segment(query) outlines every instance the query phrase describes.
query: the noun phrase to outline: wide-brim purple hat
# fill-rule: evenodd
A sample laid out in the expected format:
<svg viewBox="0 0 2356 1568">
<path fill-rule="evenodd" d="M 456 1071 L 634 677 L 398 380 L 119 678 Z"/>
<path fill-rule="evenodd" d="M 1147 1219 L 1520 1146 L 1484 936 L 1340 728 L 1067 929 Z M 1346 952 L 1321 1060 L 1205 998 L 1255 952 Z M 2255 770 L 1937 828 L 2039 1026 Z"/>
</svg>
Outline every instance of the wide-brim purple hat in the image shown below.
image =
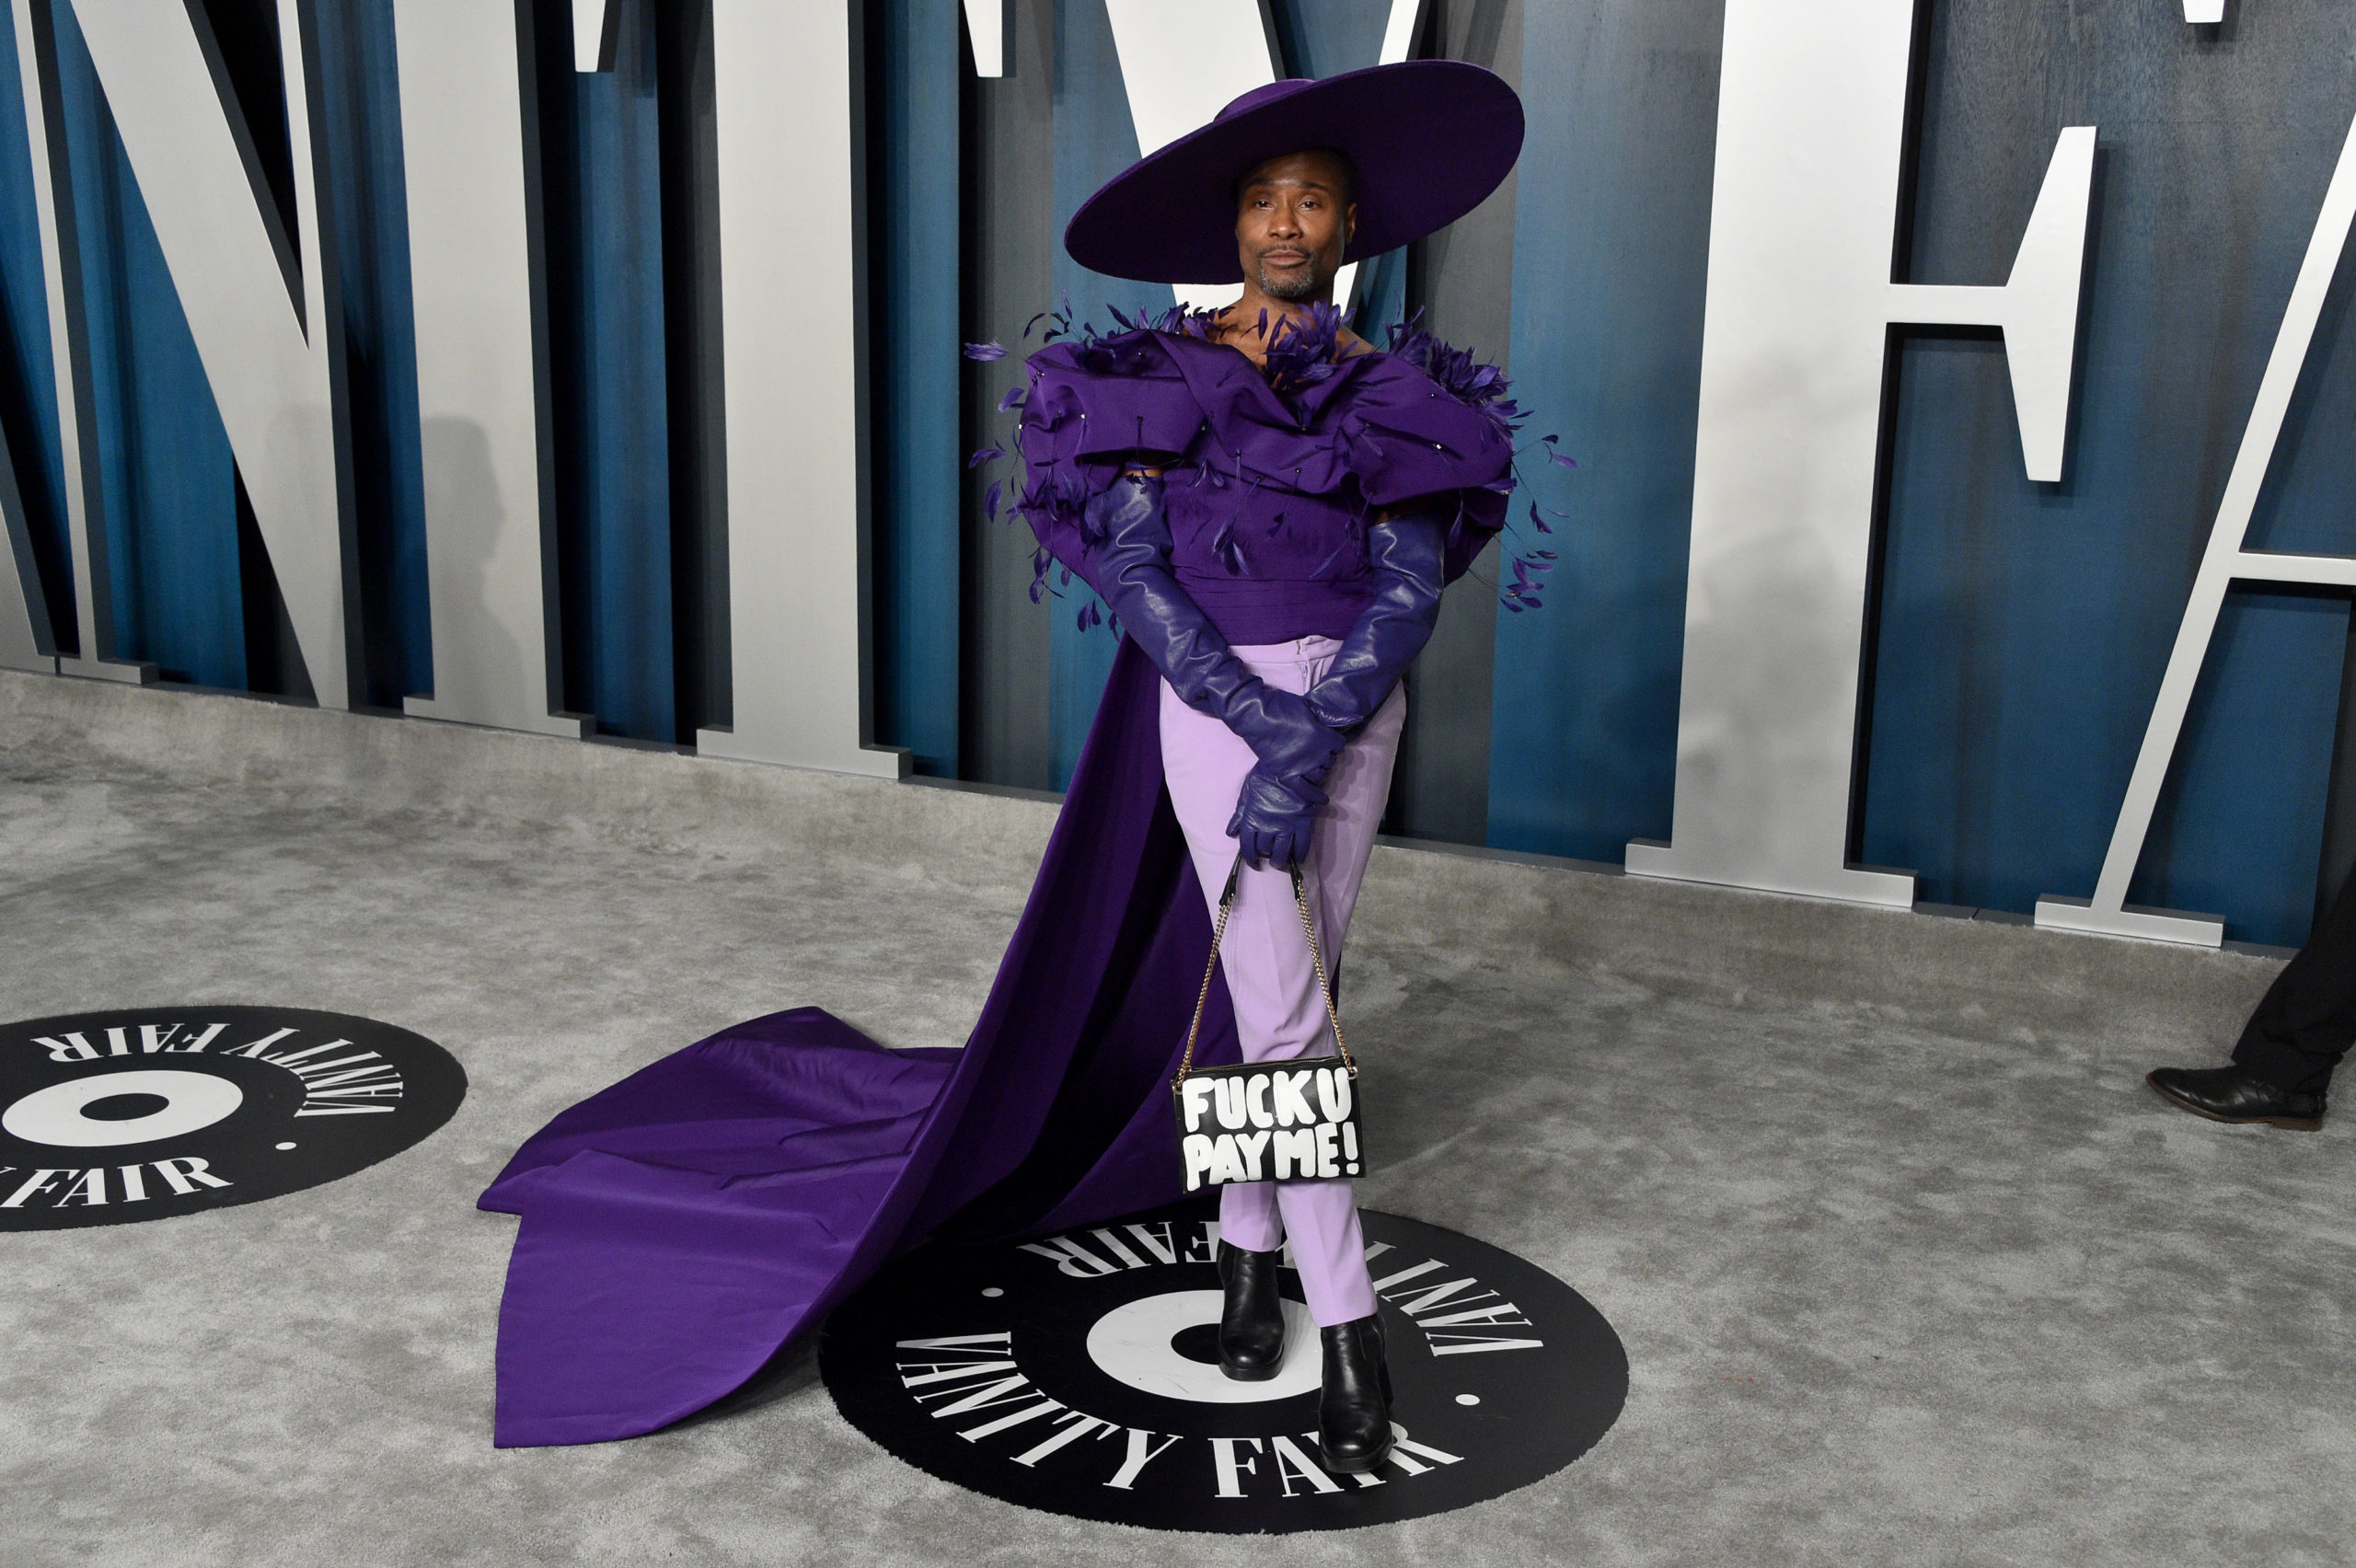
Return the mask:
<svg viewBox="0 0 2356 1568">
<path fill-rule="evenodd" d="M 1327 147 L 1346 153 L 1357 167 L 1357 229 L 1345 260 L 1377 255 L 1431 234 L 1471 211 L 1501 183 L 1518 158 L 1525 129 L 1520 101 L 1512 87 L 1493 73 L 1468 63 L 1434 59 L 1381 65 L 1322 79 L 1284 79 L 1240 96 L 1208 123 L 1142 158 L 1095 192 L 1075 214 L 1064 236 L 1068 254 L 1093 271 L 1143 282 L 1216 284 L 1243 281 L 1237 245 L 1234 181 L 1268 157 Z"/>
</svg>

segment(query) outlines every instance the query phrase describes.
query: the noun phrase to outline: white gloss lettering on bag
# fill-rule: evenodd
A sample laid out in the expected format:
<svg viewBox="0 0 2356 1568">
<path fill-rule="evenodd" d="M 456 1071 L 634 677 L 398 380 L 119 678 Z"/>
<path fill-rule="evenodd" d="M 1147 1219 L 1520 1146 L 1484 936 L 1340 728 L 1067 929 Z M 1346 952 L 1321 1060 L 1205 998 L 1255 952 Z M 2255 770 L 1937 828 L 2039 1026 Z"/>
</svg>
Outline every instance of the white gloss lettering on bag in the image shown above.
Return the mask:
<svg viewBox="0 0 2356 1568">
<path fill-rule="evenodd" d="M 1242 876 L 1240 859 L 1219 901 L 1210 951 L 1172 1090 L 1184 1192 L 1239 1182 L 1337 1180 L 1360 1174 L 1365 1164 L 1353 1082 L 1357 1071 L 1343 1033 L 1319 940 L 1297 868 L 1293 877 L 1296 905 L 1334 1039 L 1335 1055 L 1197 1068 L 1194 1063 L 1204 1010 L 1216 975 L 1219 949 Z"/>
</svg>

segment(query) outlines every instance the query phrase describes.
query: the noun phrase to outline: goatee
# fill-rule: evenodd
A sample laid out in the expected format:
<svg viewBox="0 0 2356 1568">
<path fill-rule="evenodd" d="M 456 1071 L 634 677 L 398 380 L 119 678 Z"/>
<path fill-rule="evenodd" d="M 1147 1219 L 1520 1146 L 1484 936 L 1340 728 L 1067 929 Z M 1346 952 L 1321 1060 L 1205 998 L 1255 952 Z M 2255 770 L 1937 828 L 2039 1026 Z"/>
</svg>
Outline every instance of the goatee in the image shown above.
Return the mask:
<svg viewBox="0 0 2356 1568">
<path fill-rule="evenodd" d="M 1288 276 L 1273 273 L 1264 263 L 1257 268 L 1257 282 L 1261 291 L 1271 297 L 1288 302 L 1297 302 L 1307 299 L 1317 294 L 1320 283 L 1313 267 L 1304 267 L 1298 272 Z"/>
</svg>

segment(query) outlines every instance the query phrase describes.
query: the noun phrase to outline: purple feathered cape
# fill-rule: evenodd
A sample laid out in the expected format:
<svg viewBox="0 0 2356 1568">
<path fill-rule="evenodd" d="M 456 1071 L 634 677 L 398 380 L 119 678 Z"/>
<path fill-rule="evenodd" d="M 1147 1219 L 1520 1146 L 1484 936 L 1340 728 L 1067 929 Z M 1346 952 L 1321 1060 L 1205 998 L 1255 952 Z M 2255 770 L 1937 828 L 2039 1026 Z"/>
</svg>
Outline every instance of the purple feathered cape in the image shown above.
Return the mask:
<svg viewBox="0 0 2356 1568">
<path fill-rule="evenodd" d="M 665 1058 L 565 1112 L 522 1147 L 479 1204 L 521 1216 L 499 1320 L 496 1440 L 502 1447 L 572 1444 L 635 1436 L 686 1417 L 733 1391 L 896 1252 L 932 1236 L 979 1238 L 1048 1233 L 1176 1201 L 1181 1193 L 1167 1090 L 1211 935 L 1204 900 L 1162 783 L 1157 674 L 1134 643 L 1124 640 L 1028 902 L 976 1028 L 964 1050 L 888 1050 L 817 1008 L 751 1020 Z M 1495 531 L 1503 512 L 1498 454 L 1463 417 L 1467 406 L 1502 403 L 1503 380 L 1486 367 L 1469 396 L 1443 379 L 1388 398 L 1381 434 L 1347 423 L 1359 453 L 1426 467 L 1425 452 L 1469 448 L 1467 467 L 1430 471 L 1479 489 L 1462 510 L 1452 556 Z M 1236 397 L 1253 450 L 1299 447 L 1314 416 L 1284 432 L 1280 406 Z M 1238 1059 L 1234 1020 L 1224 987 L 1214 987 L 1205 1017 L 1207 1062 Z M 1214 433 L 1224 421 L 1172 377 L 1159 382 Z M 1034 522 L 1047 543 L 1067 514 L 1062 505 L 1041 505 Z M 1362 366 L 1348 377 L 1392 376 L 1393 367 Z"/>
</svg>

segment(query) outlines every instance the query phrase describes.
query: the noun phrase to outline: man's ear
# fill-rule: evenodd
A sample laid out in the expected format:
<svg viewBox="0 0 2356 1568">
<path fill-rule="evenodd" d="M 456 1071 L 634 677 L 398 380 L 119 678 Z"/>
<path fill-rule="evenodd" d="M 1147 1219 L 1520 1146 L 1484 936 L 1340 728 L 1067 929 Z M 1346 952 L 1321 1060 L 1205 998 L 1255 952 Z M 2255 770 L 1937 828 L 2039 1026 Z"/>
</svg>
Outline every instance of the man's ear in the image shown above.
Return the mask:
<svg viewBox="0 0 2356 1568">
<path fill-rule="evenodd" d="M 1345 210 L 1345 248 L 1354 241 L 1357 221 L 1357 207 L 1354 201 Z"/>
</svg>

